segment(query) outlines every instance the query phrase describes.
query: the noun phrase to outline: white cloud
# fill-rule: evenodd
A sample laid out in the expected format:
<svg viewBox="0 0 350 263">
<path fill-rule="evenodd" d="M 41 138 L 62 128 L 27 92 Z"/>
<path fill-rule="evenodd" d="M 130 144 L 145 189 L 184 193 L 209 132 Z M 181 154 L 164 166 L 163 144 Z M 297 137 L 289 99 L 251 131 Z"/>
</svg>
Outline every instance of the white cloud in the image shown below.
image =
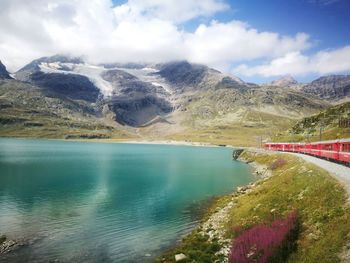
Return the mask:
<svg viewBox="0 0 350 263">
<path fill-rule="evenodd" d="M 234 21 L 227 23 L 220 23 L 214 20 L 209 26 L 205 25 L 200 25 L 194 33 L 187 35 L 185 42 L 190 60 L 202 63 L 216 64 L 233 62 L 268 57 L 275 57 L 289 52 L 307 49 L 310 45 L 308 41 L 309 36 L 304 33 L 299 33 L 294 37 L 280 36 L 279 34 L 271 32 L 262 32 L 250 27 L 246 24 L 239 21 Z"/>
<path fill-rule="evenodd" d="M 340 73 L 350 71 L 350 46 L 346 46 L 338 49 L 332 50 L 321 51 L 309 57 L 304 55 L 297 51 L 288 53 L 281 57 L 274 59 L 266 64 L 250 67 L 244 64 L 237 67 L 233 70 L 234 73 L 238 73 L 247 76 L 251 76 L 258 75 L 266 77 L 279 76 L 289 74 L 296 76 L 305 75 L 312 73 L 322 75 L 336 73 Z"/>
<path fill-rule="evenodd" d="M 221 0 L 153 0 L 129 0 L 126 4 L 119 6 L 115 8 L 117 13 L 123 12 L 127 12 L 129 16 L 143 16 L 149 18 L 155 18 L 163 20 L 170 21 L 177 23 L 187 21 L 200 16 L 210 16 L 218 12 L 223 11 L 229 8 L 229 6 Z"/>
<path fill-rule="evenodd" d="M 269 64 L 251 68 L 243 65 L 236 69 L 241 73 L 247 75 L 273 75 L 284 70 L 280 65 L 293 72 L 297 72 L 301 74 L 305 67 L 301 68 L 298 63 L 310 64 L 309 60 L 317 61 L 325 67 L 319 66 L 319 71 L 335 70 L 340 67 L 347 68 L 347 62 L 337 63 L 344 58 L 342 54 L 337 56 L 333 51 L 320 52 L 312 58 L 308 58 L 300 53 L 311 46 L 308 34 L 299 33 L 294 36 L 286 36 L 273 32 L 261 32 L 245 23 L 240 21 L 221 22 L 213 21 L 208 24 L 200 24 L 193 33 L 183 29 L 183 22 L 202 17 L 212 17 L 215 13 L 226 10 L 230 7 L 222 0 L 130 0 L 126 3 L 115 7 L 111 0 L 0 0 L 0 58 L 9 69 L 13 71 L 34 59 L 59 53 L 83 56 L 89 61 L 97 63 L 106 62 L 163 62 L 173 60 L 187 59 L 192 62 L 202 63 L 222 69 L 227 69 L 231 63 L 242 63 L 258 59 L 272 60 Z M 332 59 L 326 57 L 331 53 Z"/>
<path fill-rule="evenodd" d="M 338 2 L 342 0 L 309 0 L 308 2 L 312 4 L 314 4 L 324 6 L 330 5 Z"/>
</svg>

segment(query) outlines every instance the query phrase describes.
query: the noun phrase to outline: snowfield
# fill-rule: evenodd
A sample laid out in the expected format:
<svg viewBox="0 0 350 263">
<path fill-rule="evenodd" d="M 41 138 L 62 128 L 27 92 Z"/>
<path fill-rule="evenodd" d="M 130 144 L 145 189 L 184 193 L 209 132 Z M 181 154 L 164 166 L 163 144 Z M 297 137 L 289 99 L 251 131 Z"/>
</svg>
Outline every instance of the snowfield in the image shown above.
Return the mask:
<svg viewBox="0 0 350 263">
<path fill-rule="evenodd" d="M 103 66 L 99 66 L 91 65 L 86 63 L 82 64 L 66 63 L 55 62 L 53 63 L 41 63 L 39 66 L 41 71 L 45 73 L 75 74 L 77 74 L 88 77 L 91 82 L 98 88 L 99 88 L 104 97 L 109 97 L 113 95 L 118 93 L 118 87 L 114 87 L 111 83 L 103 79 L 104 78 L 100 75 L 105 71 L 116 69 L 124 71 L 136 77 L 141 81 L 147 82 L 152 84 L 155 86 L 162 87 L 167 93 L 171 94 L 172 90 L 163 78 L 155 74 L 159 71 L 153 68 L 147 67 L 141 69 L 119 68 L 121 67 L 112 68 L 108 68 L 108 69 Z"/>
</svg>

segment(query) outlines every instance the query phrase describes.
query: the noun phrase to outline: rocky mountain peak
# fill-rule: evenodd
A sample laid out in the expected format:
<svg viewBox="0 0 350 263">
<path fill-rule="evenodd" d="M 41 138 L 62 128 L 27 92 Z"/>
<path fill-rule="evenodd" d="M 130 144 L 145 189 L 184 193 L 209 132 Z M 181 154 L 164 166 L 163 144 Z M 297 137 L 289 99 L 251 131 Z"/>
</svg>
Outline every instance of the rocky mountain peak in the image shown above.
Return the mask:
<svg viewBox="0 0 350 263">
<path fill-rule="evenodd" d="M 175 61 L 177 62 L 172 62 L 159 65 L 160 69 L 158 73 L 160 76 L 164 78 L 172 84 L 182 86 L 194 86 L 198 84 L 203 78 L 208 69 L 206 66 L 197 64 L 192 64 L 186 61 Z"/>
<path fill-rule="evenodd" d="M 271 85 L 275 86 L 284 87 L 289 87 L 295 85 L 296 85 L 299 83 L 289 74 L 282 77 L 281 78 L 271 82 Z"/>
<path fill-rule="evenodd" d="M 0 79 L 11 79 L 11 77 L 8 72 L 4 64 L 2 64 L 1 60 L 0 62 Z"/>
<path fill-rule="evenodd" d="M 306 93 L 313 94 L 323 99 L 326 99 L 331 101 L 335 101 L 345 99 L 350 96 L 350 75 L 331 75 L 325 76 L 319 78 L 304 86 L 302 90 Z"/>
</svg>

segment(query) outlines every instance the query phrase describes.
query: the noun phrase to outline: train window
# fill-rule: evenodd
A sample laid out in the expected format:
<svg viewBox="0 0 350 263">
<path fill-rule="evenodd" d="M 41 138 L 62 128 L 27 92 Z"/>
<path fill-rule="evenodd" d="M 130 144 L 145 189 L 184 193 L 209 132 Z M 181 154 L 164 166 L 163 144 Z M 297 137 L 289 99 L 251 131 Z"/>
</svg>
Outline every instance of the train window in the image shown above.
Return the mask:
<svg viewBox="0 0 350 263">
<path fill-rule="evenodd" d="M 323 146 L 323 150 L 333 150 L 333 145 L 329 144 L 327 144 Z"/>
<path fill-rule="evenodd" d="M 342 151 L 345 152 L 350 152 L 350 144 L 342 144 Z"/>
</svg>

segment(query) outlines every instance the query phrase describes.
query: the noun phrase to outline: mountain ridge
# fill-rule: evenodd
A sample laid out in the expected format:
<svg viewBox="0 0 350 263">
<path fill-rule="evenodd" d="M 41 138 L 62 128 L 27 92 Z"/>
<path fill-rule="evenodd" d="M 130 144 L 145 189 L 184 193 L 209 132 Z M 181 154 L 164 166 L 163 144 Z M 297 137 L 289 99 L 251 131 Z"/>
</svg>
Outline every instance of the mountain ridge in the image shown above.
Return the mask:
<svg viewBox="0 0 350 263">
<path fill-rule="evenodd" d="M 98 123 L 97 127 L 110 127 L 94 129 L 95 136 L 114 138 L 122 135 L 131 137 L 175 139 L 199 141 L 215 141 L 221 144 L 226 141 L 238 144 L 245 140 L 252 144 L 252 138 L 259 136 L 271 137 L 277 132 L 285 129 L 296 120 L 317 112 L 329 106 L 328 102 L 312 94 L 308 94 L 295 89 L 268 85 L 261 86 L 245 82 L 238 78 L 200 64 L 192 64 L 186 61 L 179 61 L 157 64 L 118 63 L 94 65 L 86 63 L 81 58 L 58 56 L 44 57 L 33 61 L 15 73 L 16 79 L 0 83 L 1 98 L 0 103 L 0 116 L 10 119 L 14 118 L 15 106 L 24 110 L 17 117 L 24 118 L 11 128 L 11 124 L 6 122 L 6 134 L 17 134 L 15 128 L 28 122 L 39 123 L 44 118 L 44 122 L 35 127 L 24 126 L 29 135 L 56 129 L 57 134 L 69 134 L 69 138 L 79 137 L 79 129 L 75 130 L 73 136 L 67 128 L 61 131 L 50 126 L 44 117 L 36 118 L 35 112 L 29 115 L 24 112 L 30 112 L 34 98 L 46 105 L 40 108 L 38 104 L 34 104 L 35 108 L 39 107 L 38 112 L 52 112 L 52 108 L 43 102 L 47 99 L 53 100 L 53 106 L 60 109 L 56 115 L 58 124 L 65 119 L 74 127 L 74 122 Z M 10 85 L 22 92 L 24 86 L 35 91 L 26 93 L 30 102 L 26 105 L 21 105 L 9 90 Z M 85 127 L 81 133 L 82 138 L 88 137 Z M 50 136 L 55 137 L 53 131 Z M 0 135 L 5 132 L 0 130 Z"/>
<path fill-rule="evenodd" d="M 305 85 L 301 90 L 306 93 L 315 95 L 323 99 L 333 102 L 340 102 L 343 100 L 348 100 L 350 97 L 350 75 L 330 75 L 328 76 L 323 76 L 315 80 L 310 83 Z"/>
</svg>

